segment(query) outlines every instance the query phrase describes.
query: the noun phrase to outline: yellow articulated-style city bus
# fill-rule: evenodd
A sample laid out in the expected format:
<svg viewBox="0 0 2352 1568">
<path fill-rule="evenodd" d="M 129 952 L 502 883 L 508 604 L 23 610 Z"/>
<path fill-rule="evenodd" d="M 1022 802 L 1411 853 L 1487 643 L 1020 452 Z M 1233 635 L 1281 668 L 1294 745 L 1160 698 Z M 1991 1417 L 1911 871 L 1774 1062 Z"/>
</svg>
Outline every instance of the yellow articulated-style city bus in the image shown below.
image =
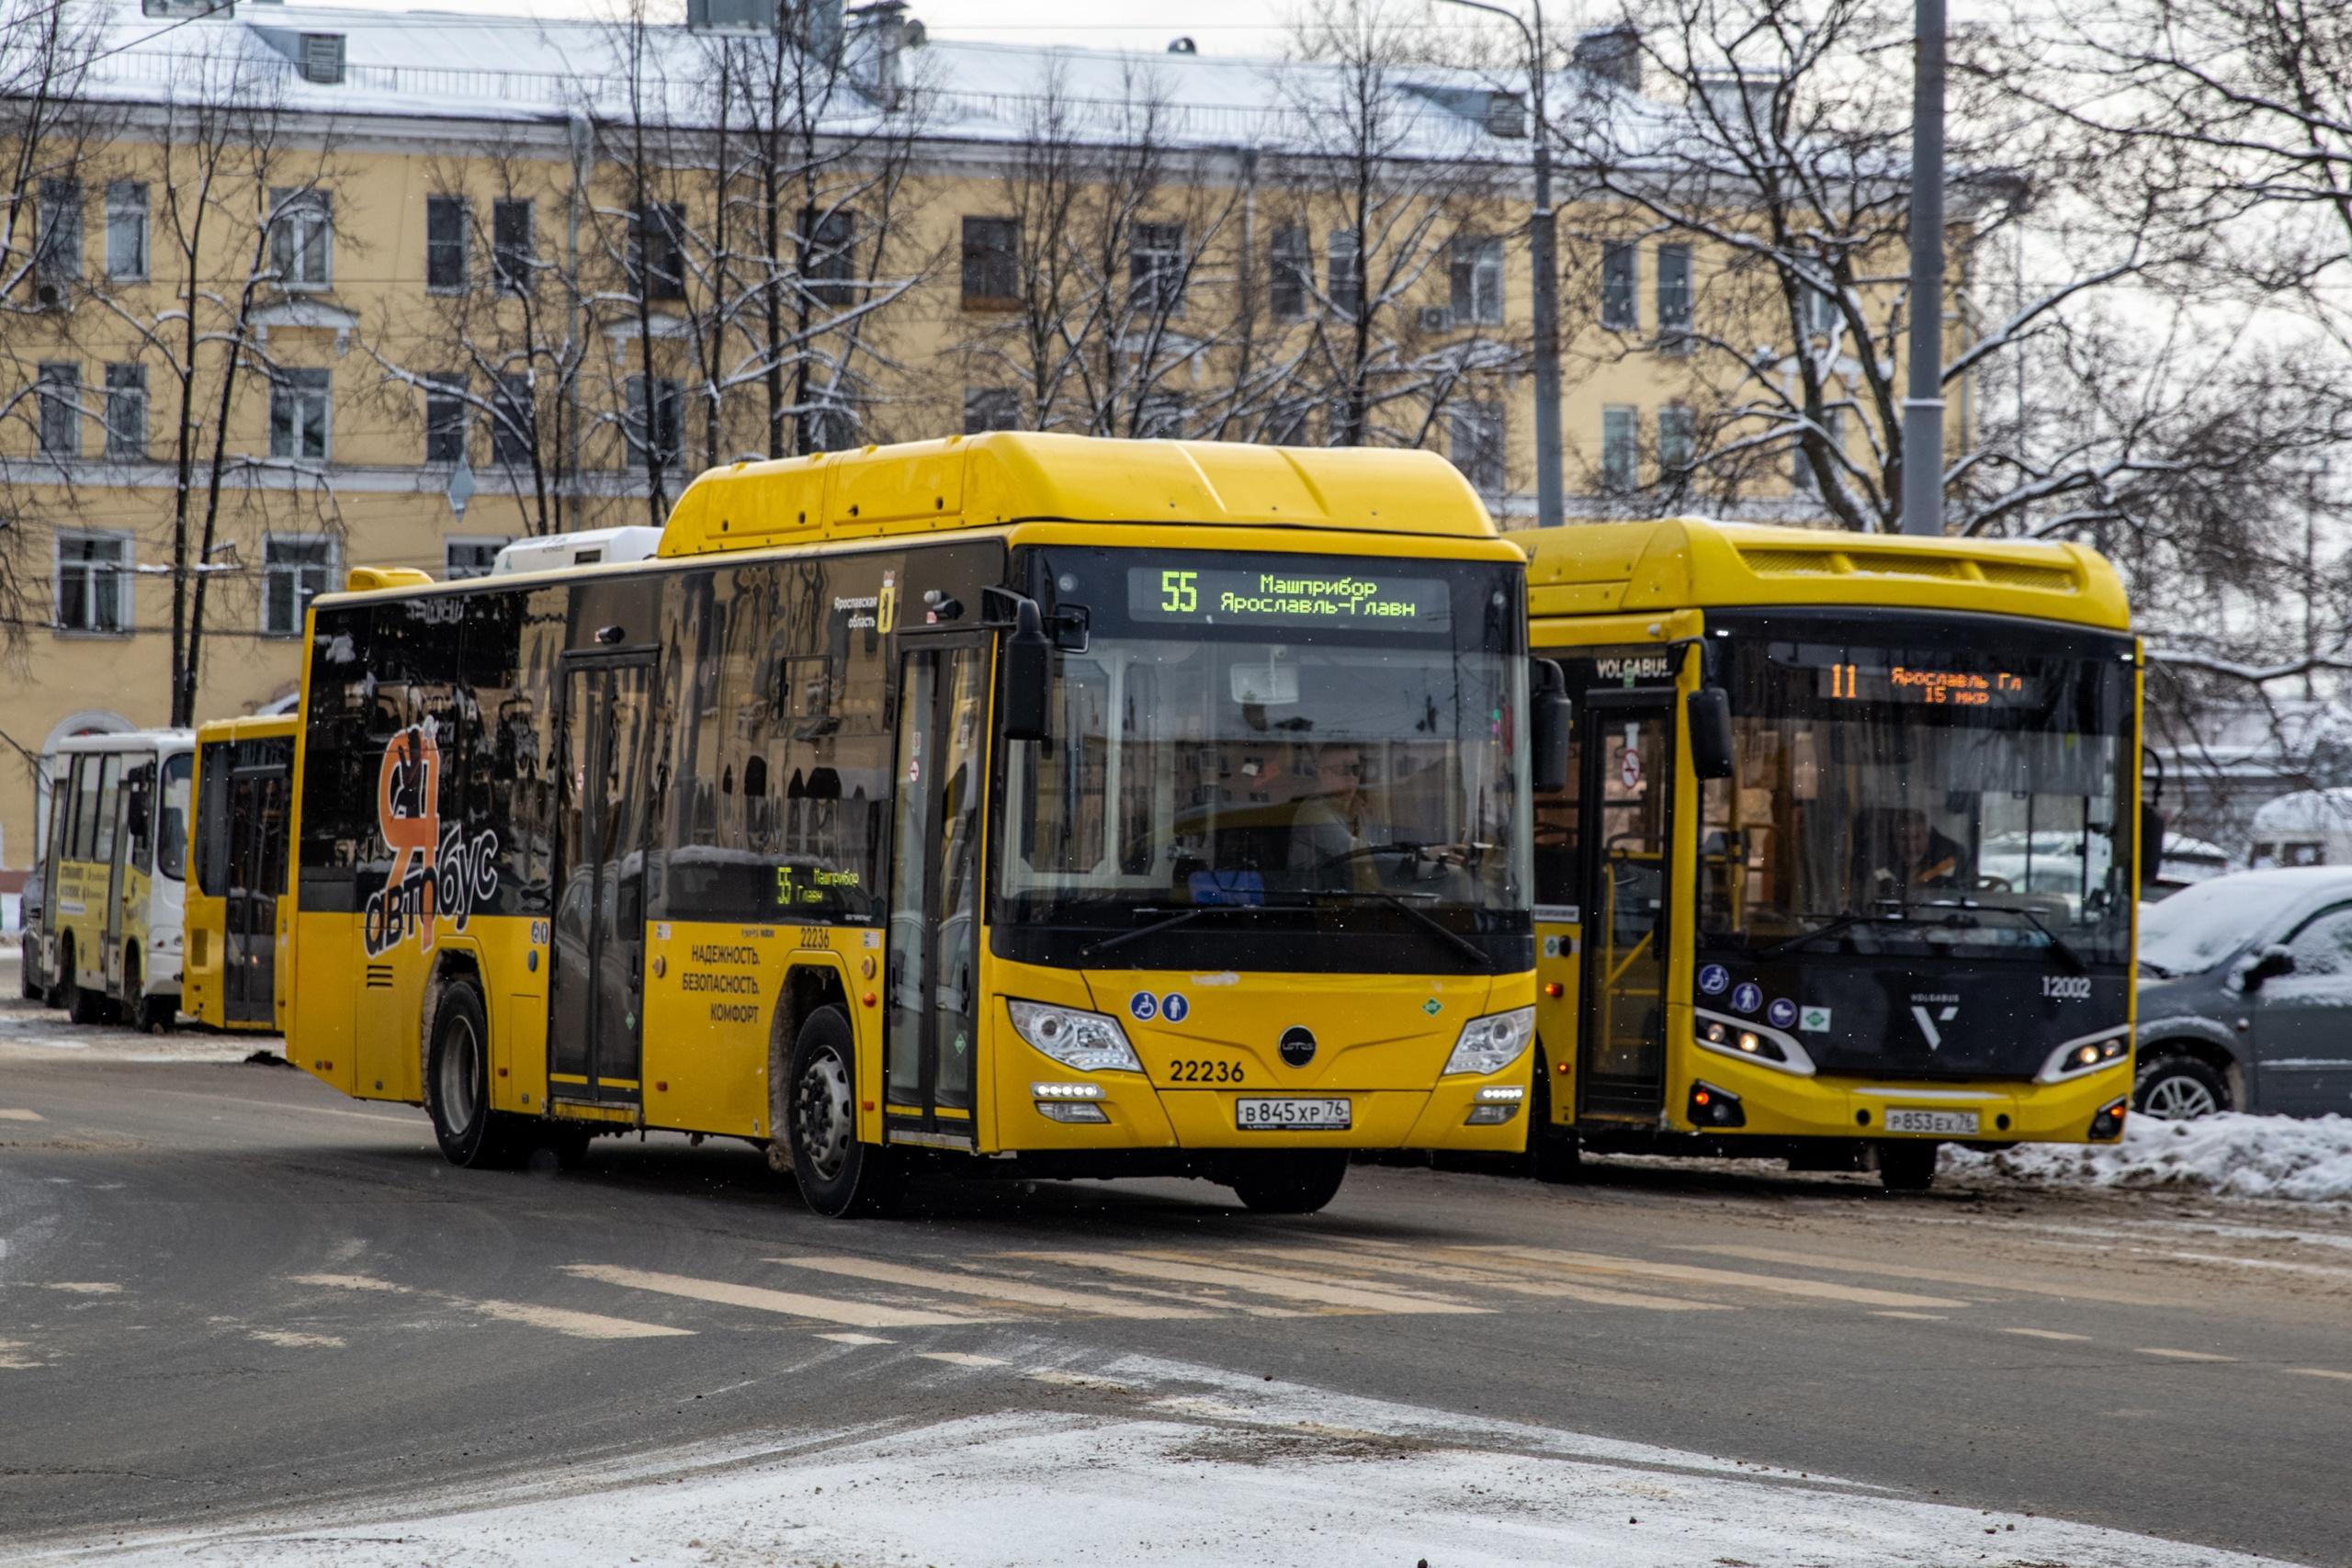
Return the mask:
<svg viewBox="0 0 2352 1568">
<path fill-rule="evenodd" d="M 1531 547 L 1532 649 L 1565 671 L 1578 739 L 1565 788 L 1538 797 L 1535 840 L 1541 1100 L 1532 1138 L 1538 1168 L 1559 1171 L 1582 1148 L 1780 1156 L 1814 1169 L 1875 1164 L 1889 1187 L 1927 1187 L 1939 1145 L 2118 1139 L 2132 1084 L 2140 659 L 2117 578 L 2103 558 L 2076 546 L 1881 537 L 1679 520 L 1562 529 Z"/>
<path fill-rule="evenodd" d="M 193 817 L 196 828 L 186 893 L 186 945 L 182 1008 L 200 1023 L 223 1031 L 277 1032 L 282 1031 L 281 954 L 290 934 L 291 906 L 285 899 L 290 857 L 291 782 L 297 719 L 289 715 L 211 721 L 197 728 Z"/>
<path fill-rule="evenodd" d="M 1002 434 L 746 465 L 704 474 L 679 500 L 654 559 L 443 584 L 385 571 L 315 605 L 296 765 L 298 892 L 288 1057 L 354 1096 L 424 1103 L 449 1158 L 469 1166 L 537 1140 L 568 1153 L 593 1133 L 658 1127 L 759 1141 L 825 1213 L 875 1210 L 918 1160 L 982 1174 L 1186 1174 L 1229 1184 L 1251 1208 L 1304 1213 L 1329 1201 L 1356 1148 L 1516 1151 L 1524 1145 L 1534 987 L 1526 834 L 1532 760 L 1566 757 L 1556 697 L 1530 748 L 1523 561 L 1452 467 L 1427 454 L 1309 451 Z"/>
<path fill-rule="evenodd" d="M 65 1006 L 74 1022 L 85 1024 L 120 1020 L 144 1030 L 164 1028 L 175 1020 L 180 996 L 183 895 L 192 768 L 192 735 L 187 730 L 156 730 L 76 738 L 59 744 L 53 766 L 41 932 L 52 1004 Z"/>
</svg>

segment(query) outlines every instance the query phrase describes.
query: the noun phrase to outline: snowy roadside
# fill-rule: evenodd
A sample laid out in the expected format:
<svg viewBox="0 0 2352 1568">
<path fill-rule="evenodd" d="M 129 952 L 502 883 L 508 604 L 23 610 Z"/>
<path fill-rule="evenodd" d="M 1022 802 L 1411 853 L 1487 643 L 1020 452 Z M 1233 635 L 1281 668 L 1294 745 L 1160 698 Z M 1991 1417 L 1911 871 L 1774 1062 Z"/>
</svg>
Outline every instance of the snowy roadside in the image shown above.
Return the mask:
<svg viewBox="0 0 2352 1568">
<path fill-rule="evenodd" d="M 809 1435 L 568 1472 L 561 1482 L 471 1487 L 386 1510 L 349 1506 L 326 1516 L 55 1547 L 19 1561 L 42 1562 L 407 1564 L 438 1561 L 499 1568 L 594 1561 L 662 1564 L 834 1563 L 845 1568 L 1078 1564 L 1416 1563 L 1473 1568 L 1551 1562 L 1666 1568 L 1718 1561 L 1759 1568 L 2067 1564 L 2069 1568 L 2253 1568 L 2270 1560 L 2019 1514 L 1984 1511 L 1866 1484 L 1317 1390 L 1151 1358 L 1119 1359 L 1090 1375 L 978 1356 L 939 1355 L 930 1371 L 995 1385 L 1008 1398 L 1067 1395 L 1066 1409 L 1015 1409 L 894 1430 Z"/>
<path fill-rule="evenodd" d="M 1988 1156 L 1949 1145 L 1942 1156 L 1943 1174 L 1969 1182 L 2003 1181 L 2038 1188 L 2090 1188 L 2167 1191 L 2214 1197 L 2328 1203 L 2352 1202 L 2352 1118 L 2335 1115 L 2309 1119 L 2225 1113 L 2189 1122 L 2167 1122 L 2143 1117 L 2132 1118 L 2120 1145 L 2025 1145 Z"/>
<path fill-rule="evenodd" d="M 235 1036 L 185 1029 L 153 1036 L 119 1026 L 75 1026 L 63 1012 L 19 997 L 19 972 L 14 946 L 0 947 L 0 1060 L 69 1055 L 83 1061 L 133 1062 L 240 1062 L 258 1048 L 277 1051 L 282 1043 L 274 1036 Z"/>
</svg>

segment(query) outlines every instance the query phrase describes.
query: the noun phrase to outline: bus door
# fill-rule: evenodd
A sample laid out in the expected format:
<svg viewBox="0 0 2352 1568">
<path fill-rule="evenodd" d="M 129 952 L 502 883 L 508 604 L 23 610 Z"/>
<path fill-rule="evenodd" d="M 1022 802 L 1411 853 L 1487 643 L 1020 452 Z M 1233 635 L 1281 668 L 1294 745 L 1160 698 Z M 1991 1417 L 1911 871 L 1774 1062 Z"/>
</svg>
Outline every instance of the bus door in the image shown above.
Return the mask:
<svg viewBox="0 0 2352 1568">
<path fill-rule="evenodd" d="M 105 986 L 110 989 L 119 983 L 123 933 L 131 894 L 128 865 L 130 791 L 122 787 L 122 768 L 128 757 L 109 752 L 103 759 L 99 790 L 100 836 L 95 859 L 103 869 L 107 886 L 100 923 L 102 933 L 98 967 Z"/>
<path fill-rule="evenodd" d="M 230 776 L 230 850 L 224 916 L 223 1003 L 228 1021 L 269 1023 L 275 1021 L 275 964 L 278 899 L 283 890 L 288 783 L 287 768 L 272 764 L 235 768 Z"/>
<path fill-rule="evenodd" d="M 924 641 L 901 654 L 889 875 L 885 1033 L 887 1135 L 895 1141 L 966 1148 L 973 1143 L 978 998 L 978 840 L 987 728 L 989 645 L 979 640 Z"/>
<path fill-rule="evenodd" d="M 1664 1105 L 1672 781 L 1675 694 L 1671 689 L 1589 693 L 1579 714 L 1583 844 L 1586 848 L 1585 942 L 1577 1080 L 1577 1116 L 1652 1122 Z"/>
<path fill-rule="evenodd" d="M 562 760 L 555 828 L 557 897 L 553 924 L 548 1072 L 550 1099 L 639 1104 L 643 972 L 644 870 L 653 669 L 650 655 L 573 656 L 566 660 L 560 739 Z"/>
</svg>

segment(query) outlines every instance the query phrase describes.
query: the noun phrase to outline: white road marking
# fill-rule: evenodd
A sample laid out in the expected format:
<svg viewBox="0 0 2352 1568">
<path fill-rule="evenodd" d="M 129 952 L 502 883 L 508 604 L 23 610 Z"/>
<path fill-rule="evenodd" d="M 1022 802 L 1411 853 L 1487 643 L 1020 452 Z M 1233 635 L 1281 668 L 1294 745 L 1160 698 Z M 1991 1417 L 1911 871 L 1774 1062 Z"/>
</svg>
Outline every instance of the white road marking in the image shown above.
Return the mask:
<svg viewBox="0 0 2352 1568">
<path fill-rule="evenodd" d="M 2291 1368 L 2286 1370 L 2292 1375 L 2297 1375 L 2339 1381 L 2352 1382 L 2352 1371 L 2327 1369 L 2309 1368 Z"/>
<path fill-rule="evenodd" d="M 1243 1291 L 1276 1299 L 1315 1303 L 1341 1311 L 1385 1314 L 1482 1314 L 1489 1309 L 1258 1269 L 1216 1266 L 1189 1253 L 1148 1251 L 1104 1253 L 1051 1251 L 1013 1253 L 1006 1255 L 1057 1263 L 1072 1267 Z"/>
<path fill-rule="evenodd" d="M 119 1293 L 123 1288 L 119 1283 L 98 1281 L 60 1281 L 44 1283 L 41 1288 L 64 1292 L 93 1295 Z"/>
<path fill-rule="evenodd" d="M 1654 1311 L 1696 1311 L 1737 1310 L 1727 1303 L 1667 1297 L 1552 1280 L 1515 1277 L 1498 1270 L 1436 1263 L 1410 1256 L 1340 1247 L 1257 1247 L 1243 1250 L 1329 1267 L 1374 1273 L 1392 1273 L 1439 1283 L 1465 1284 L 1513 1293 L 1583 1302 L 1588 1303 Z"/>
<path fill-rule="evenodd" d="M 1871 1309 L 1869 1314 L 1890 1318 L 1913 1321 L 1949 1321 L 1949 1314 L 1922 1313 L 1895 1309 Z"/>
<path fill-rule="evenodd" d="M 863 1328 L 897 1328 L 966 1325 L 991 1321 L 986 1317 L 896 1307 L 606 1265 L 581 1264 L 563 1266 L 566 1273 L 618 1286 Z"/>
<path fill-rule="evenodd" d="M 1956 1309 L 1970 1303 L 1952 1299 L 1888 1292 L 1774 1275 L 1757 1274 L 1559 1249 L 1506 1245 L 1444 1248 L 1445 1252 L 1479 1258 L 1504 1257 L 1583 1272 L 1650 1278 L 1686 1283 L 1732 1287 L 1866 1306 Z"/>
<path fill-rule="evenodd" d="M 45 1361 L 32 1358 L 28 1353 L 32 1348 L 22 1341 L 0 1340 L 0 1370 L 33 1370 L 48 1365 Z"/>
<path fill-rule="evenodd" d="M 1089 1293 L 989 1276 L 928 1269 L 851 1257 L 776 1257 L 772 1262 L 881 1283 L 975 1296 L 989 1301 L 1120 1318 L 1160 1320 L 1207 1318 L 1217 1314 L 1199 1308 L 1166 1306 L 1127 1300 L 1106 1293 Z"/>
<path fill-rule="evenodd" d="M 896 1342 L 888 1338 L 850 1331 L 819 1333 L 813 1337 L 841 1344 L 859 1347 L 887 1345 Z"/>
<path fill-rule="evenodd" d="M 1734 1245 L 1676 1246 L 1672 1250 L 1700 1253 L 1747 1261 L 1791 1265 L 1880 1278 L 1963 1286 L 2005 1294 L 2022 1293 L 2058 1296 L 2068 1300 L 2142 1306 L 2165 1306 L 2177 1303 L 2157 1296 L 2098 1289 L 2075 1280 L 2045 1283 L 1905 1264 L 1870 1262 L 1791 1249 Z"/>
<path fill-rule="evenodd" d="M 917 1352 L 919 1358 L 970 1369 L 982 1369 L 1005 1366 L 1007 1362 L 1001 1359 L 962 1352 Z"/>
<path fill-rule="evenodd" d="M 1997 1331 L 2008 1335 L 2052 1341 L 2072 1342 L 2089 1342 L 2091 1337 L 2079 1334 L 2021 1326 L 2002 1326 Z"/>
<path fill-rule="evenodd" d="M 2189 1350 L 2166 1348 L 2135 1347 L 2135 1353 L 2164 1359 L 2188 1362 L 2210 1363 L 2222 1363 L 2234 1362 L 2237 1359 L 2230 1356 Z"/>
<path fill-rule="evenodd" d="M 326 1288 L 399 1295 L 416 1295 L 494 1319 L 544 1328 L 570 1337 L 600 1340 L 692 1336 L 693 1330 L 601 1314 L 507 1301 L 468 1298 L 446 1292 L 413 1288 L 366 1276 L 332 1274 L 289 1276 L 290 1282 Z"/>
<path fill-rule="evenodd" d="M 41 1115 L 28 1109 L 0 1108 L 0 1120 L 26 1122 L 41 1122 L 45 1120 Z"/>
<path fill-rule="evenodd" d="M 337 1336 L 268 1329 L 248 1329 L 249 1337 L 264 1342 L 289 1348 L 346 1348 L 346 1340 Z"/>
</svg>

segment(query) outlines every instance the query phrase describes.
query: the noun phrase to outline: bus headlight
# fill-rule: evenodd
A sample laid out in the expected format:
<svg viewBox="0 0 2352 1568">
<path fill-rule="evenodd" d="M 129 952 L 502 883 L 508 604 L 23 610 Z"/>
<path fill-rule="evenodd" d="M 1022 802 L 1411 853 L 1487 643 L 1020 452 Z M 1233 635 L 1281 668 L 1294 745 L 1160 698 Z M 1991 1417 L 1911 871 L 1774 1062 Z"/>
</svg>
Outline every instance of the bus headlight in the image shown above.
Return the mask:
<svg viewBox="0 0 2352 1568">
<path fill-rule="evenodd" d="M 1701 1049 L 1797 1076 L 1812 1076 L 1817 1069 L 1806 1051 L 1793 1035 L 1751 1020 L 1699 1010 L 1695 1021 L 1695 1043 Z"/>
<path fill-rule="evenodd" d="M 1527 1050 L 1534 1031 L 1534 1008 L 1526 1007 L 1476 1018 L 1465 1022 L 1442 1072 L 1447 1075 L 1463 1074 L 1487 1075 L 1498 1072 L 1518 1059 Z"/>
<path fill-rule="evenodd" d="M 1117 1021 L 1109 1016 L 1067 1008 L 1016 999 L 1007 1001 L 1014 1031 L 1029 1044 L 1064 1066 L 1081 1071 L 1142 1071 L 1141 1065 Z"/>
<path fill-rule="evenodd" d="M 2118 1064 L 2129 1055 L 2131 1045 L 2129 1030 L 2117 1030 L 2101 1034 L 2082 1037 L 2061 1043 L 2051 1055 L 2033 1081 L 2045 1084 L 2069 1079 Z"/>
</svg>

